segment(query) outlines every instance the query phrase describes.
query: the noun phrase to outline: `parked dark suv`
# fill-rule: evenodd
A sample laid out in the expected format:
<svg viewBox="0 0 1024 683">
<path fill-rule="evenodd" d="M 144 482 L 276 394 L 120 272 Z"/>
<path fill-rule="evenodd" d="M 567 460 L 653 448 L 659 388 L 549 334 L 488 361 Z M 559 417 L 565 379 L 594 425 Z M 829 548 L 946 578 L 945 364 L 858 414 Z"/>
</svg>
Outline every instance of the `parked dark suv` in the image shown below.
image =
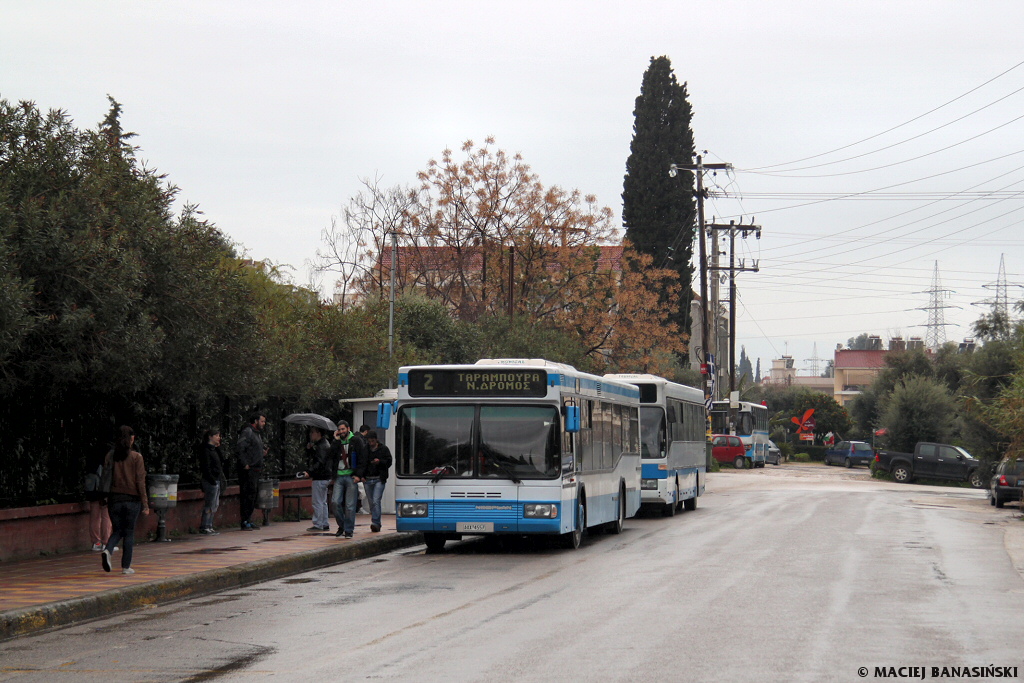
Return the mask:
<svg viewBox="0 0 1024 683">
<path fill-rule="evenodd" d="M 1024 490 L 1024 459 L 1005 459 L 999 463 L 991 480 L 989 492 L 990 503 L 1000 509 L 1007 502 L 1018 501 L 1022 500 L 1022 490 Z"/>
<path fill-rule="evenodd" d="M 826 450 L 824 461 L 825 465 L 842 465 L 848 468 L 857 465 L 869 466 L 874 458 L 874 452 L 870 444 L 862 441 L 844 441 Z"/>
</svg>

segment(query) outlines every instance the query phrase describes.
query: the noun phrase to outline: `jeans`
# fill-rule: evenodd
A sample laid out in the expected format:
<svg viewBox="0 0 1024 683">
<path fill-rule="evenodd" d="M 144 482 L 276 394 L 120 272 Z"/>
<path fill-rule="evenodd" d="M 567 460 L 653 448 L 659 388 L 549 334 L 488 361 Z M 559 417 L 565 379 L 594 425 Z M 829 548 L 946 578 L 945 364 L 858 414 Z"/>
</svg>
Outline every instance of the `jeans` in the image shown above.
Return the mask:
<svg viewBox="0 0 1024 683">
<path fill-rule="evenodd" d="M 240 522 L 243 526 L 248 522 L 255 508 L 258 490 L 258 483 L 260 475 L 260 468 L 251 467 L 247 470 L 242 466 L 238 472 L 238 479 L 240 490 Z"/>
<path fill-rule="evenodd" d="M 312 522 L 313 526 L 324 528 L 329 527 L 328 488 L 329 490 L 330 480 L 318 480 L 314 479 L 311 483 L 312 485 L 311 490 Z"/>
<path fill-rule="evenodd" d="M 201 528 L 212 529 L 214 516 L 219 506 L 220 488 L 220 483 L 210 484 L 206 481 L 202 481 L 201 486 L 204 493 L 204 505 L 201 523 Z"/>
<path fill-rule="evenodd" d="M 354 534 L 357 498 L 357 485 L 351 474 L 336 477 L 332 499 L 336 521 L 340 529 L 346 534 Z"/>
<path fill-rule="evenodd" d="M 111 550 L 121 542 L 122 548 L 121 568 L 125 569 L 131 567 L 135 540 L 134 536 L 136 523 L 142 509 L 141 501 L 132 501 L 130 502 L 113 502 L 109 504 L 112 532 L 106 543 L 106 549 Z"/>
<path fill-rule="evenodd" d="M 376 477 L 364 479 L 364 489 L 366 493 L 369 508 L 371 516 L 371 523 L 379 527 L 381 523 L 381 502 L 385 487 L 385 482 Z"/>
</svg>

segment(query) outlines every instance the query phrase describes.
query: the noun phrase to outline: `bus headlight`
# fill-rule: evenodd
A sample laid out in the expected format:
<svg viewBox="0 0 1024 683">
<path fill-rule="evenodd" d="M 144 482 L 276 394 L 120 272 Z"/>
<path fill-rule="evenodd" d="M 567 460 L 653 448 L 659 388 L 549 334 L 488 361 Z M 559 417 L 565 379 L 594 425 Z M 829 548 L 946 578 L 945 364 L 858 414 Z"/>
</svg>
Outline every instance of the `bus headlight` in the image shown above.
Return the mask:
<svg viewBox="0 0 1024 683">
<path fill-rule="evenodd" d="M 659 479 L 641 479 L 641 490 L 657 490 Z"/>
<path fill-rule="evenodd" d="M 544 503 L 546 504 L 524 504 L 524 517 L 529 518 L 558 518 L 558 504 Z"/>
<path fill-rule="evenodd" d="M 400 503 L 398 507 L 398 514 L 402 517 L 424 517 L 428 516 L 428 503 Z"/>
</svg>

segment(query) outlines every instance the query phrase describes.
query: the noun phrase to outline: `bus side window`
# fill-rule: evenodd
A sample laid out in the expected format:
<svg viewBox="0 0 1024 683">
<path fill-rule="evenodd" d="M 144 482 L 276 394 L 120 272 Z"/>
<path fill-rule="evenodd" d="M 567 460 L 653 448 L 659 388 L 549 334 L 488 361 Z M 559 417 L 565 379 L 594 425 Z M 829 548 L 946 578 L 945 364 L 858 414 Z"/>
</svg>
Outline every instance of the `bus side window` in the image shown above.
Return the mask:
<svg viewBox="0 0 1024 683">
<path fill-rule="evenodd" d="M 579 434 L 580 445 L 579 462 L 578 469 L 582 472 L 593 468 L 593 401 L 584 399 L 582 402 L 581 409 L 581 430 Z"/>
<path fill-rule="evenodd" d="M 629 422 L 630 434 L 629 440 L 630 446 L 630 452 L 635 453 L 640 453 L 639 432 L 639 413 L 638 409 L 634 407 L 629 409 L 630 413 L 630 424 Z"/>
</svg>

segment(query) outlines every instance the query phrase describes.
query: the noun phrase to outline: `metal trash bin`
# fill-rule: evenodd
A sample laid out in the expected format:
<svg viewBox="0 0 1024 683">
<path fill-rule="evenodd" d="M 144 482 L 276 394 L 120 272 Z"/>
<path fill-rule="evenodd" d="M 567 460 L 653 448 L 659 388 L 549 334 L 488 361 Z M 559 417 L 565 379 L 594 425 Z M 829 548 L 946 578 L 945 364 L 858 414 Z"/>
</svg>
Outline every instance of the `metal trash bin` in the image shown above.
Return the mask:
<svg viewBox="0 0 1024 683">
<path fill-rule="evenodd" d="M 258 483 L 257 503 L 256 508 L 268 510 L 278 507 L 280 492 L 280 480 L 274 479 L 261 479 Z"/>
<path fill-rule="evenodd" d="M 256 508 L 262 510 L 264 526 L 271 524 L 269 511 L 278 507 L 280 498 L 280 480 L 276 479 L 260 479 L 258 484 Z"/>
<path fill-rule="evenodd" d="M 177 497 L 177 487 L 179 475 L 175 474 L 148 474 L 147 479 L 149 502 L 149 507 L 158 510 L 176 507 Z"/>
<path fill-rule="evenodd" d="M 158 517 L 156 541 L 170 541 L 167 536 L 165 515 L 167 509 L 176 507 L 177 499 L 177 487 L 179 475 L 175 474 L 148 474 L 147 480 L 149 507 L 155 511 Z"/>
</svg>

